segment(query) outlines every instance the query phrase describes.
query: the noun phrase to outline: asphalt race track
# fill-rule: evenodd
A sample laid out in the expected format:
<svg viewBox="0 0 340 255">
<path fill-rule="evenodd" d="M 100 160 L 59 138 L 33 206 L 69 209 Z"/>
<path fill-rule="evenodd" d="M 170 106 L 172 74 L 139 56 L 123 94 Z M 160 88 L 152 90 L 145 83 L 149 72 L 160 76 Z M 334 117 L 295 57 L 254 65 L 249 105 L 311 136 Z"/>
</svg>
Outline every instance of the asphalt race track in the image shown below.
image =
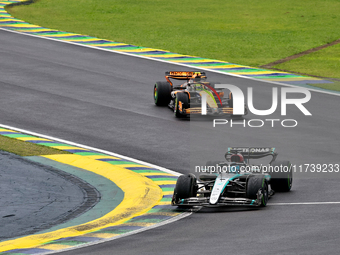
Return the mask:
<svg viewBox="0 0 340 255">
<path fill-rule="evenodd" d="M 85 211 L 82 209 L 79 213 L 75 212 L 72 217 L 71 213 L 79 209 L 84 203 L 84 196 L 85 192 L 84 187 L 94 189 L 87 184 L 79 179 L 72 178 L 64 172 L 51 167 L 49 168 L 43 165 L 37 164 L 16 155 L 0 151 L 0 164 L 1 186 L 0 205 L 1 209 L 0 216 L 0 241 L 20 236 L 32 234 L 45 229 L 49 229 L 53 226 L 78 216 Z"/>
<path fill-rule="evenodd" d="M 183 173 L 190 172 L 190 159 L 196 158 L 194 151 L 208 150 L 221 154 L 222 160 L 226 146 L 272 146 L 277 148 L 280 159 L 289 159 L 293 164 L 316 163 L 339 164 L 339 138 L 340 117 L 338 96 L 313 92 L 311 100 L 304 105 L 314 116 L 304 116 L 295 106 L 288 107 L 287 116 L 281 116 L 278 110 L 269 117 L 275 119 L 296 119 L 299 123 L 296 128 L 273 127 L 266 125 L 260 128 L 222 126 L 212 129 L 211 122 L 195 122 L 176 119 L 169 109 L 156 107 L 153 102 L 152 91 L 155 81 L 164 80 L 164 72 L 171 70 L 189 70 L 182 67 L 78 46 L 21 35 L 0 30 L 0 89 L 0 117 L 1 123 L 125 155 Z M 340 237 L 339 227 L 340 200 L 338 175 L 297 174 L 291 192 L 276 194 L 265 209 L 257 210 L 238 208 L 206 208 L 182 220 L 141 233 L 101 244 L 67 252 L 65 254 L 194 254 L 204 253 L 241 254 L 338 254 Z M 207 73 L 209 80 L 236 85 L 244 91 L 249 87 L 254 87 L 255 108 L 266 109 L 270 107 L 271 87 L 276 85 L 212 73 Z M 191 131 L 198 129 L 217 131 L 220 141 L 200 137 L 203 148 L 194 147 L 196 134 Z M 245 120 L 260 118 L 249 114 Z"/>
</svg>

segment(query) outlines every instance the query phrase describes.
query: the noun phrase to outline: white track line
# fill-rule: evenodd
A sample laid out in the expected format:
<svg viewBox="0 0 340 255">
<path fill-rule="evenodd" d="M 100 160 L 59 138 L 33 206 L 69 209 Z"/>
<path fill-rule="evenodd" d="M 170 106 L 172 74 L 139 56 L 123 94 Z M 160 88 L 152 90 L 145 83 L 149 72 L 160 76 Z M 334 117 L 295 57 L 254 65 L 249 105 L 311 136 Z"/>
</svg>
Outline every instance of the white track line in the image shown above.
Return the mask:
<svg viewBox="0 0 340 255">
<path fill-rule="evenodd" d="M 181 175 L 180 173 L 155 165 L 139 160 L 128 157 L 115 153 L 80 144 L 57 138 L 22 129 L 16 128 L 11 126 L 0 124 L 0 128 L 1 127 L 28 134 L 35 136 L 41 137 L 79 147 L 88 149 L 106 154 L 113 156 L 118 157 L 140 164 L 155 168 L 160 170 L 177 176 Z M 60 250 L 53 251 L 45 253 L 38 253 L 41 254 L 52 254 L 72 250 L 81 248 L 86 247 L 97 244 L 102 243 L 120 238 L 128 236 L 142 232 L 151 229 L 171 223 L 186 217 L 192 214 L 192 212 L 184 212 L 167 220 L 153 225 L 136 230 L 110 238 L 108 238 L 98 241 L 72 247 Z"/>
<path fill-rule="evenodd" d="M 157 224 L 155 224 L 151 226 L 136 230 L 123 234 L 110 238 L 85 244 L 79 245 L 64 249 L 51 251 L 44 253 L 39 253 L 39 255 L 52 254 L 59 253 L 72 250 L 83 248 L 102 243 L 106 242 L 125 237 L 135 234 L 139 233 L 158 227 L 171 223 L 186 217 L 192 214 L 192 212 L 187 212 L 185 213 L 181 213 L 180 215 L 173 217 L 170 219 Z"/>
<path fill-rule="evenodd" d="M 28 36 L 50 40 L 84 47 L 125 55 L 166 63 L 181 66 L 217 73 L 225 75 L 257 81 L 283 86 L 296 87 L 301 87 L 293 85 L 270 81 L 262 80 L 257 79 L 240 75 L 227 73 L 219 71 L 204 68 L 194 67 L 189 65 L 171 62 L 128 53 L 105 49 L 87 45 L 50 38 L 48 38 L 10 30 L 2 28 L 0 30 L 6 31 Z M 103 150 L 98 149 L 84 145 L 71 142 L 61 139 L 56 138 L 25 130 L 5 125 L 0 124 L 2 127 L 25 133 L 38 136 L 49 139 L 85 148 L 121 158 L 158 169 L 165 172 L 178 176 L 181 174 L 171 170 L 158 166 L 145 162 L 128 157 L 118 154 Z M 41 254 L 48 254 L 57 253 L 80 248 L 89 246 L 109 241 L 141 232 L 161 226 L 178 220 L 188 216 L 192 214 L 192 211 L 187 213 L 183 213 L 179 215 L 161 223 L 157 224 L 138 230 L 134 231 L 111 238 L 100 241 L 61 250 Z M 307 88 L 311 91 L 338 96 L 340 96 L 340 94 L 316 89 Z M 274 203 L 270 205 L 280 205 L 303 204 L 314 204 L 312 203 Z M 330 203 L 340 203 L 340 202 L 327 202 Z"/>
<path fill-rule="evenodd" d="M 0 124 L 0 127 L 2 127 L 20 132 L 28 134 L 45 138 L 64 143 L 84 148 L 99 152 L 113 156 L 118 157 L 134 162 L 154 168 L 158 169 L 165 172 L 178 176 L 182 175 L 181 174 L 172 170 L 165 168 L 152 164 L 139 160 L 108 151 L 99 149 L 92 147 L 76 143 L 61 139 L 50 136 L 45 135 L 34 132 L 29 131 L 22 129 L 16 128 L 11 126 Z M 312 205 L 333 204 L 340 204 L 340 202 L 298 202 L 296 203 L 268 203 L 268 205 Z"/>
<path fill-rule="evenodd" d="M 266 204 L 269 206 L 280 205 L 317 205 L 334 204 L 340 204 L 340 202 L 298 202 L 296 203 L 270 203 Z"/>
<path fill-rule="evenodd" d="M 181 174 L 172 170 L 165 168 L 152 164 L 139 160 L 108 151 L 99 149 L 92 147 L 76 143 L 61 139 L 50 136 L 45 135 L 14 127 L 6 125 L 0 123 L 0 127 L 6 128 L 9 129 L 28 134 L 35 136 L 39 136 L 40 137 L 49 139 L 64 143 L 75 146 L 84 148 L 113 156 L 118 157 L 140 164 L 144 165 L 172 174 L 176 176 L 180 176 Z"/>
<path fill-rule="evenodd" d="M 20 32 L 7 29 L 3 28 L 0 27 L 0 30 L 6 31 L 28 36 L 49 40 L 80 46 L 98 50 L 125 55 L 144 59 L 170 64 L 187 67 L 193 69 L 203 70 L 208 72 L 212 72 L 222 74 L 227 76 L 231 76 L 235 77 L 242 78 L 259 82 L 265 82 L 263 83 L 273 84 L 281 86 L 295 87 L 303 87 L 311 91 L 326 94 L 338 96 L 340 96 L 340 92 L 333 92 L 325 90 L 319 89 L 306 88 L 305 86 L 301 86 L 288 84 L 272 81 L 263 80 L 245 76 L 235 74 L 227 73 L 215 70 L 188 65 L 179 63 L 171 62 L 163 60 L 147 57 L 124 52 L 122 52 L 106 49 L 101 48 L 93 46 L 85 45 L 78 43 L 66 41 L 64 41 L 52 38 L 38 36 L 38 35 L 27 34 L 23 32 Z"/>
</svg>

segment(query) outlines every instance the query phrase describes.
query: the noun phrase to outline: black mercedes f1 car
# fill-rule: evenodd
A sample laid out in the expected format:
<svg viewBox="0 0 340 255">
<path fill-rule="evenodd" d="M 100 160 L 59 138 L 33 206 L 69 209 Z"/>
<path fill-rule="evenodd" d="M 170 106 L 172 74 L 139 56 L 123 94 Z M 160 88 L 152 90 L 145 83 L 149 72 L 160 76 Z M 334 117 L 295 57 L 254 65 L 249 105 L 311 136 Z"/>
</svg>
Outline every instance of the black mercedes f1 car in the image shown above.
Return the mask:
<svg viewBox="0 0 340 255">
<path fill-rule="evenodd" d="M 200 169 L 207 173 L 201 174 L 198 178 L 193 174 L 181 175 L 178 179 L 174 191 L 172 201 L 172 205 L 181 207 L 200 206 L 220 206 L 235 205 L 258 206 L 266 206 L 268 200 L 276 192 L 286 192 L 291 190 L 293 177 L 291 163 L 288 161 L 276 161 L 277 154 L 274 148 L 243 148 L 229 148 L 225 155 L 226 161 L 214 162 L 208 162 L 204 169 Z M 269 164 L 251 164 L 250 159 L 261 159 L 268 156 L 272 157 Z"/>
</svg>

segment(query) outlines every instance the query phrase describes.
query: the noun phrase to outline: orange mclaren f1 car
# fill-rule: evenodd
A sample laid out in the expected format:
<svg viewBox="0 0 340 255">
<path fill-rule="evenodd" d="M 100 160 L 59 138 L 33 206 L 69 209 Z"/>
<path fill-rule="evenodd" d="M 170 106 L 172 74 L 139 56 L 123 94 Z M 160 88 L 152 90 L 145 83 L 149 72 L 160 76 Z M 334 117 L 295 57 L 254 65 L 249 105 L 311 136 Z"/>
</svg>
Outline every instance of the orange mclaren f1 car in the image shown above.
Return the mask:
<svg viewBox="0 0 340 255">
<path fill-rule="evenodd" d="M 207 82 L 205 73 L 198 71 L 171 71 L 165 73 L 166 81 L 158 81 L 154 86 L 154 101 L 157 106 L 167 106 L 174 111 L 176 117 L 185 117 L 192 114 L 209 115 L 221 115 L 226 114 L 233 115 L 233 94 L 230 92 L 228 97 L 224 97 L 224 90 L 219 88 L 214 89 L 217 83 Z M 174 85 L 171 79 L 186 81 L 179 85 Z M 248 111 L 245 105 L 245 116 Z"/>
</svg>

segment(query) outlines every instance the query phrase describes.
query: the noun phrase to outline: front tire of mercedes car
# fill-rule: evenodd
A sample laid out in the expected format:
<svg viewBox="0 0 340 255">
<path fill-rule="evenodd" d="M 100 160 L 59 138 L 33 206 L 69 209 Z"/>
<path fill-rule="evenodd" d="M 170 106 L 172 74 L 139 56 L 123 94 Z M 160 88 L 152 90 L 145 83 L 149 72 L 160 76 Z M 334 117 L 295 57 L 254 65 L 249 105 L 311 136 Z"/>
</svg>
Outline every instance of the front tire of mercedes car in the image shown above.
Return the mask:
<svg viewBox="0 0 340 255">
<path fill-rule="evenodd" d="M 266 178 L 265 179 L 264 175 L 250 175 L 248 178 L 247 182 L 246 193 L 247 198 L 253 199 L 257 199 L 258 196 L 257 195 L 260 190 L 262 194 L 261 204 L 260 205 L 261 207 L 265 207 L 267 205 L 268 199 L 268 186 Z"/>
<path fill-rule="evenodd" d="M 177 205 L 179 207 L 191 207 L 189 206 L 180 204 L 182 199 L 184 199 L 197 196 L 197 181 L 195 175 L 191 174 L 185 175 L 181 175 L 177 180 L 176 185 L 174 191 L 172 202 L 173 205 Z"/>
<path fill-rule="evenodd" d="M 169 82 L 156 82 L 156 83 L 154 86 L 154 101 L 157 106 L 164 106 L 168 105 L 171 99 L 171 86 Z"/>
<path fill-rule="evenodd" d="M 283 192 L 287 192 L 291 190 L 293 178 L 293 174 L 291 164 L 289 161 L 273 161 L 271 164 L 271 172 L 270 170 L 271 179 L 270 181 L 271 187 L 274 191 Z"/>
</svg>

